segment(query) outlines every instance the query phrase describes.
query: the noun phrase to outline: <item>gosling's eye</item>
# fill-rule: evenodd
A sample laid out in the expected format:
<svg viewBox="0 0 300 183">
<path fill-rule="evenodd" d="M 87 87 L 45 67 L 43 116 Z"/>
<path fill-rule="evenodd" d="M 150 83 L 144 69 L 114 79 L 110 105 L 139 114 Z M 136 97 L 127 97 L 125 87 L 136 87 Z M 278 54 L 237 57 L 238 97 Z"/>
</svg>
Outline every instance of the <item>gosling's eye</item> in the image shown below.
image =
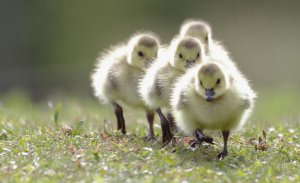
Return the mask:
<svg viewBox="0 0 300 183">
<path fill-rule="evenodd" d="M 222 79 L 218 79 L 216 82 L 216 84 L 220 84 L 221 80 Z"/>
<path fill-rule="evenodd" d="M 144 55 L 145 54 L 141 51 L 137 51 L 139 52 L 137 53 L 139 57 L 143 57 Z"/>
<path fill-rule="evenodd" d="M 197 53 L 197 58 L 201 57 L 200 56 L 200 53 Z"/>
<path fill-rule="evenodd" d="M 208 42 L 208 36 L 206 36 L 205 39 L 206 42 Z"/>
<path fill-rule="evenodd" d="M 179 54 L 179 58 L 181 58 L 182 60 L 183 56 L 180 52 Z"/>
<path fill-rule="evenodd" d="M 203 86 L 203 84 L 201 80 L 200 81 L 200 85 Z"/>
</svg>

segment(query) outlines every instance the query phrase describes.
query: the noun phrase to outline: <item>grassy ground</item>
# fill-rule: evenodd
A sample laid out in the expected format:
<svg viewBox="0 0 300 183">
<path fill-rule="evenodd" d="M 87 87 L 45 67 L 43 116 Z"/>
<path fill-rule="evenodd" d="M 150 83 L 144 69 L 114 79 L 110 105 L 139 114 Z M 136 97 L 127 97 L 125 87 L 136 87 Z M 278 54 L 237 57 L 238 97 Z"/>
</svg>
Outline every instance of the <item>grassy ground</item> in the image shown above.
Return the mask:
<svg viewBox="0 0 300 183">
<path fill-rule="evenodd" d="M 155 124 L 155 129 L 158 140 L 151 142 L 146 141 L 142 138 L 147 134 L 147 124 L 142 113 L 135 114 L 129 109 L 125 110 L 128 135 L 123 135 L 115 131 L 116 125 L 111 107 L 104 108 L 94 100 L 77 97 L 72 98 L 52 97 L 49 100 L 33 103 L 22 93 L 9 93 L 1 96 L 0 101 L 0 178 L 1 182 L 92 182 L 218 182 L 300 182 L 300 154 L 300 102 L 297 92 L 271 91 L 267 95 L 261 94 L 254 115 L 241 131 L 233 132 L 229 142 L 229 156 L 224 160 L 217 160 L 216 156 L 222 147 L 222 138 L 218 132 L 208 132 L 214 139 L 216 145 L 204 145 L 195 150 L 187 149 L 190 138 L 185 138 L 179 134 L 175 135 L 178 143 L 175 147 L 161 148 L 160 137 L 160 126 Z"/>
</svg>

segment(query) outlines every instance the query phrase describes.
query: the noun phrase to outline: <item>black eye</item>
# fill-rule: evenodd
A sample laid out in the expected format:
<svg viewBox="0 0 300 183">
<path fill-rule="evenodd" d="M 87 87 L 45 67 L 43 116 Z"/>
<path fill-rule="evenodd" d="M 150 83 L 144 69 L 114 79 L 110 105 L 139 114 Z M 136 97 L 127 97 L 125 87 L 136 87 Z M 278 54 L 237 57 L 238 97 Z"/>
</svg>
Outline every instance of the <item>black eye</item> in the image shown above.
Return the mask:
<svg viewBox="0 0 300 183">
<path fill-rule="evenodd" d="M 179 58 L 181 58 L 182 60 L 183 56 L 180 52 L 179 54 Z"/>
<path fill-rule="evenodd" d="M 216 82 L 216 84 L 220 84 L 221 80 L 222 79 L 218 79 Z"/>
<path fill-rule="evenodd" d="M 206 42 L 208 42 L 208 36 L 206 36 L 205 39 Z"/>
<path fill-rule="evenodd" d="M 138 51 L 138 55 L 139 57 L 143 57 L 144 55 L 144 53 L 142 51 Z"/>
<path fill-rule="evenodd" d="M 201 80 L 200 81 L 200 85 L 203 86 L 203 84 Z"/>
<path fill-rule="evenodd" d="M 197 56 L 198 59 L 200 57 L 200 53 L 198 53 Z"/>
</svg>

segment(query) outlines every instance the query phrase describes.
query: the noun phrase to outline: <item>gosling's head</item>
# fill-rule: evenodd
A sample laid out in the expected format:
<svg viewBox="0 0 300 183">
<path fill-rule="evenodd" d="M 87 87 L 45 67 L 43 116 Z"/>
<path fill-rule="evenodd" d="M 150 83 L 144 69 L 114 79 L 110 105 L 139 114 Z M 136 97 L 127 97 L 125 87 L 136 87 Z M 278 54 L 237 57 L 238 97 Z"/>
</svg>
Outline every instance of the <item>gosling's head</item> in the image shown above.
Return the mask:
<svg viewBox="0 0 300 183">
<path fill-rule="evenodd" d="M 224 71 L 223 67 L 216 63 L 206 63 L 202 65 L 201 65 L 197 73 L 197 75 L 195 81 L 195 88 L 198 94 L 202 97 L 209 102 L 210 102 L 222 96 L 230 86 L 229 77 L 225 70 Z"/>
<path fill-rule="evenodd" d="M 183 36 L 188 36 L 195 37 L 201 41 L 203 43 L 207 53 L 209 51 L 209 47 L 211 43 L 212 32 L 211 29 L 210 25 L 204 21 L 196 20 L 186 20 L 182 25 L 180 29 L 180 35 Z"/>
<path fill-rule="evenodd" d="M 144 34 L 139 34 L 134 36 L 129 40 L 128 45 L 128 51 L 127 60 L 129 64 L 135 67 L 141 68 L 145 68 L 149 66 L 152 61 L 157 57 L 157 54 L 159 46 L 159 41 L 158 37 L 151 33 L 142 33 Z"/>
<path fill-rule="evenodd" d="M 202 51 L 203 49 L 201 44 L 197 39 L 190 37 L 185 37 L 181 38 L 175 38 L 175 39 L 171 44 L 171 48 L 170 50 L 172 55 L 170 60 L 170 64 L 175 68 L 179 70 L 185 71 L 185 70 L 194 66 L 195 65 L 200 63 L 202 59 Z"/>
</svg>

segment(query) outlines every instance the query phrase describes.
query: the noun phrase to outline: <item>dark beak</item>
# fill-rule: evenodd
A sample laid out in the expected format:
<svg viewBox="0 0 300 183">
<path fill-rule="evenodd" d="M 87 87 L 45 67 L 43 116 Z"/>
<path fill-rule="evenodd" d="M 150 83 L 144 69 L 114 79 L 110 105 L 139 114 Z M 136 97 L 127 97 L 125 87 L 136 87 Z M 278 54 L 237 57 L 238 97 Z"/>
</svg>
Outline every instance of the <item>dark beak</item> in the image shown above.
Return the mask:
<svg viewBox="0 0 300 183">
<path fill-rule="evenodd" d="M 187 60 L 186 67 L 186 68 L 190 68 L 194 65 L 195 61 L 196 60 Z"/>
<path fill-rule="evenodd" d="M 147 61 L 146 59 L 145 66 L 148 67 L 152 64 L 153 59 L 152 61 L 152 59 L 148 59 Z"/>
<path fill-rule="evenodd" d="M 215 91 L 214 93 L 214 88 L 210 88 L 212 89 L 205 89 L 205 93 L 206 99 L 208 102 L 212 101 L 214 99 Z"/>
</svg>

